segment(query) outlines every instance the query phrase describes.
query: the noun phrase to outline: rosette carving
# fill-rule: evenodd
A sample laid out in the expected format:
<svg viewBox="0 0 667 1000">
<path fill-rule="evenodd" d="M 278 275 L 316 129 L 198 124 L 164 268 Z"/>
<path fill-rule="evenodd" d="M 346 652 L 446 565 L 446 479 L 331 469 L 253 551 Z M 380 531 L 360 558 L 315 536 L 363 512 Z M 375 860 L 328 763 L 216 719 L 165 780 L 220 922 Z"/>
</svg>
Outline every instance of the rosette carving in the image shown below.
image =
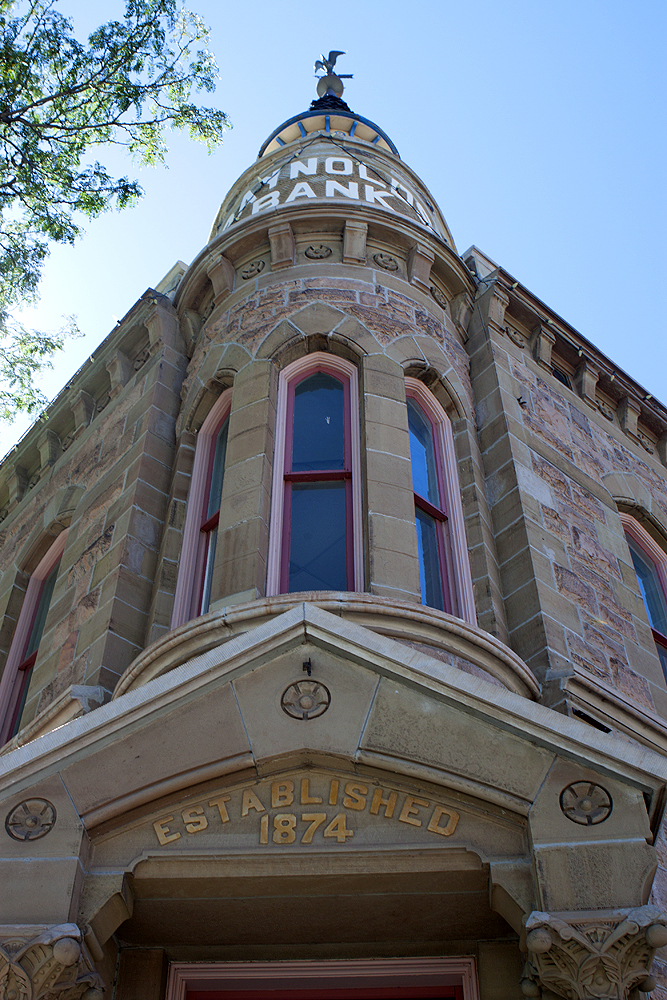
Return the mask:
<svg viewBox="0 0 667 1000">
<path fill-rule="evenodd" d="M 559 914 L 533 912 L 526 922 L 528 957 L 521 986 L 525 997 L 540 997 L 541 986 L 568 1000 L 629 1000 L 635 990 L 650 991 L 657 985 L 650 972 L 655 950 L 667 944 L 667 916 L 653 906 L 644 906 L 631 910 L 605 911 Z"/>
<path fill-rule="evenodd" d="M 103 1000 L 104 986 L 100 977 L 94 970 L 92 962 L 82 942 L 81 931 L 74 923 L 48 926 L 32 926 L 0 927 L 0 1000 Z"/>
</svg>

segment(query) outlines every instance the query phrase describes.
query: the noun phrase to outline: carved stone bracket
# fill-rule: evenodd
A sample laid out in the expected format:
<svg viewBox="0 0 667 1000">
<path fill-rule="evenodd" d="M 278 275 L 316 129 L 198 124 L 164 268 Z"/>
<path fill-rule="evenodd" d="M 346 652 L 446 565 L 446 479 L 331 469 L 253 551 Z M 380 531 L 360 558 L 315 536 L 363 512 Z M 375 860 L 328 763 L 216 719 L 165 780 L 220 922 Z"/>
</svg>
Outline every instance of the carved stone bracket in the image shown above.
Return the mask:
<svg viewBox="0 0 667 1000">
<path fill-rule="evenodd" d="M 103 1000 L 104 986 L 100 976 L 94 970 L 92 961 L 82 940 L 82 935 L 77 925 L 68 923 L 57 925 L 24 925 L 0 926 L 0 1000 Z"/>
<path fill-rule="evenodd" d="M 567 1000 L 628 1000 L 635 995 L 634 991 L 650 992 L 657 985 L 650 972 L 655 950 L 667 944 L 667 916 L 654 906 L 643 906 L 635 909 L 587 911 L 553 914 L 534 911 L 526 921 L 526 943 L 528 955 L 521 986 L 525 997 L 540 997 L 542 987 Z"/>
</svg>

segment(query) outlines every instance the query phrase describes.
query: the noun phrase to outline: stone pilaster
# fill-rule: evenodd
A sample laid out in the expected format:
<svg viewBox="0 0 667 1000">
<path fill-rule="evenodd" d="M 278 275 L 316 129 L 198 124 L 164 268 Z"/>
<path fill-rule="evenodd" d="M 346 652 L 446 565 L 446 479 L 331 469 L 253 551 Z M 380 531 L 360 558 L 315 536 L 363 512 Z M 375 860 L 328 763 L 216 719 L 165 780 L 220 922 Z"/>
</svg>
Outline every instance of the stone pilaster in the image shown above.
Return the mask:
<svg viewBox="0 0 667 1000">
<path fill-rule="evenodd" d="M 552 372 L 552 350 L 556 340 L 555 333 L 547 326 L 539 324 L 534 332 L 533 349 L 533 355 L 536 363 L 549 372 Z"/>
<path fill-rule="evenodd" d="M 61 442 L 59 436 L 51 430 L 46 429 L 37 441 L 37 446 L 40 456 L 41 469 L 43 470 L 52 465 L 56 462 L 62 451 Z"/>
<path fill-rule="evenodd" d="M 213 286 L 215 304 L 217 305 L 231 294 L 234 288 L 235 276 L 235 270 L 232 264 L 222 253 L 212 263 L 208 268 L 207 273 Z"/>
<path fill-rule="evenodd" d="M 9 507 L 13 506 L 21 500 L 27 491 L 29 479 L 27 471 L 20 464 L 16 463 L 10 467 L 9 472 L 6 477 L 9 499 Z"/>
<path fill-rule="evenodd" d="M 431 268 L 435 258 L 434 253 L 427 247 L 417 243 L 410 251 L 407 262 L 408 270 L 408 277 L 411 284 L 428 294 L 430 291 L 430 276 Z"/>
<path fill-rule="evenodd" d="M 366 243 L 368 228 L 366 223 L 359 222 L 347 219 L 345 225 L 344 231 L 343 254 L 343 263 L 348 264 L 366 264 Z"/>
<path fill-rule="evenodd" d="M 617 410 L 620 424 L 624 433 L 636 441 L 639 441 L 637 424 L 641 409 L 638 403 L 630 397 L 626 396 L 619 403 Z"/>
<path fill-rule="evenodd" d="M 81 433 L 91 422 L 95 413 L 95 400 L 91 395 L 81 389 L 71 405 L 71 409 L 74 417 L 75 425 L 75 435 Z"/>
<path fill-rule="evenodd" d="M 551 914 L 537 911 L 531 913 L 526 922 L 526 945 L 528 956 L 521 985 L 524 997 L 540 997 L 542 987 L 567 1000 L 631 1000 L 636 990 L 650 992 L 657 984 L 650 971 L 656 949 L 667 944 L 667 916 L 654 906 L 642 906 L 635 909 L 601 910 Z"/>
<path fill-rule="evenodd" d="M 579 394 L 584 401 L 593 408 L 597 408 L 596 395 L 596 390 L 599 377 L 599 370 L 586 355 L 582 355 L 580 363 L 575 372 L 575 385 Z"/>
<path fill-rule="evenodd" d="M 128 356 L 122 351 L 118 350 L 106 364 L 106 368 L 109 374 L 111 384 L 110 397 L 112 399 L 119 394 L 134 374 L 134 367 L 132 362 Z"/>
<path fill-rule="evenodd" d="M 0 925 L 0 1000 L 93 1000 L 103 1000 L 104 986 L 101 978 L 94 969 L 92 960 L 82 940 L 82 933 L 76 924 L 67 923 L 58 925 Z"/>
<path fill-rule="evenodd" d="M 271 266 L 273 271 L 280 270 L 293 265 L 295 261 L 295 242 L 292 228 L 289 222 L 285 222 L 275 226 L 269 227 L 268 233 L 271 249 Z"/>
</svg>

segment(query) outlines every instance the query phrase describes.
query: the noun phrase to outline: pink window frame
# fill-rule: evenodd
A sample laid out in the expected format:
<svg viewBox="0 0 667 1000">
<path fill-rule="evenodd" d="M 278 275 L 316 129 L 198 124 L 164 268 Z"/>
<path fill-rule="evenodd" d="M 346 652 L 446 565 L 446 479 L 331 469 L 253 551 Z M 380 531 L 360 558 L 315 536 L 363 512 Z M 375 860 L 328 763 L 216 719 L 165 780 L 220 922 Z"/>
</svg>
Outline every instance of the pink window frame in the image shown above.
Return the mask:
<svg viewBox="0 0 667 1000">
<path fill-rule="evenodd" d="M 213 406 L 203 423 L 198 433 L 185 521 L 181 557 L 174 599 L 171 626 L 172 630 L 201 614 L 201 602 L 208 545 L 207 533 L 202 530 L 205 525 L 215 448 L 218 432 L 231 411 L 232 388 L 224 391 Z"/>
<path fill-rule="evenodd" d="M 26 660 L 25 655 L 31 636 L 45 583 L 63 554 L 68 533 L 65 529 L 56 538 L 40 561 L 30 577 L 0 683 L 0 746 L 13 736 L 12 730 L 16 721 L 15 714 L 26 687 L 29 686 L 32 671 L 38 650 Z"/>
<path fill-rule="evenodd" d="M 361 462 L 360 458 L 358 374 L 355 365 L 343 359 L 320 351 L 298 360 L 287 366 L 280 374 L 278 391 L 269 550 L 267 568 L 267 597 L 286 592 L 286 569 L 289 556 L 289 543 L 291 483 L 295 481 L 342 479 L 346 482 L 346 519 L 350 517 L 352 530 L 347 532 L 348 589 L 358 592 L 363 590 L 363 540 L 361 528 Z M 292 473 L 290 467 L 292 423 L 295 388 L 302 380 L 319 371 L 326 372 L 342 382 L 345 390 L 345 473 Z"/>
<path fill-rule="evenodd" d="M 219 990 L 223 996 L 264 992 L 269 1000 L 274 990 L 284 987 L 292 990 L 292 996 L 298 1000 L 300 990 L 307 996 L 320 991 L 349 991 L 352 997 L 357 990 L 360 997 L 366 995 L 369 987 L 380 990 L 400 988 L 404 986 L 426 993 L 430 987 L 454 987 L 463 1000 L 480 1000 L 475 960 L 471 957 L 457 958 L 389 959 L 358 960 L 204 963 L 171 963 L 168 976 L 166 1000 L 187 1000 L 189 992 Z"/>
<path fill-rule="evenodd" d="M 439 486 L 441 509 L 435 508 L 424 499 L 415 494 L 415 503 L 437 519 L 441 525 L 446 521 L 446 532 L 440 529 L 438 542 L 443 584 L 443 593 L 449 597 L 449 613 L 475 626 L 477 622 L 471 574 L 453 437 L 450 420 L 439 402 L 426 386 L 417 379 L 405 377 L 406 395 L 416 402 L 432 426 Z"/>
<path fill-rule="evenodd" d="M 665 600 L 667 604 L 667 554 L 632 515 L 624 512 L 619 512 L 620 517 L 625 533 L 630 536 L 637 547 L 641 549 L 648 560 L 654 567 Z M 667 652 L 667 636 L 652 627 L 651 628 L 655 642 Z"/>
</svg>

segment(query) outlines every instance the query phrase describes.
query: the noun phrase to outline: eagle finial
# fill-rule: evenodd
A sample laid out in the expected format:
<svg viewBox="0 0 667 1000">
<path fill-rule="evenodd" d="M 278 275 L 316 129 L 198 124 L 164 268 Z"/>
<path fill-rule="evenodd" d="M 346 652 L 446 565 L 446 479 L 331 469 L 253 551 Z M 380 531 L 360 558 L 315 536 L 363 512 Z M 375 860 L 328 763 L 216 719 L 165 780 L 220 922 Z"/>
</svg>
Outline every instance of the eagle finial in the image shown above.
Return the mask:
<svg viewBox="0 0 667 1000">
<path fill-rule="evenodd" d="M 352 74 L 340 74 L 336 73 L 334 68 L 338 57 L 345 54 L 345 52 L 336 50 L 330 50 L 328 57 L 322 54 L 321 59 L 316 60 L 314 67 L 315 73 L 324 72 L 325 76 L 318 77 L 317 93 L 319 97 L 323 97 L 325 94 L 330 93 L 340 98 L 343 92 L 344 86 L 341 81 L 344 79 L 352 78 Z"/>
</svg>

